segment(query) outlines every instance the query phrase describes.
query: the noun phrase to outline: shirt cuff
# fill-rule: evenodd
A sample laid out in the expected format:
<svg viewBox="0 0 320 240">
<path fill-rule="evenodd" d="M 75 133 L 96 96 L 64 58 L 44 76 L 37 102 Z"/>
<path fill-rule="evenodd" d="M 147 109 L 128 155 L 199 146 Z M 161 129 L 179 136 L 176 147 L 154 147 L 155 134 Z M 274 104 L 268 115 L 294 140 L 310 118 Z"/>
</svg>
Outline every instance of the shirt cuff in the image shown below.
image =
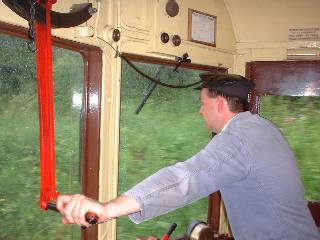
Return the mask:
<svg viewBox="0 0 320 240">
<path fill-rule="evenodd" d="M 144 221 L 145 216 L 145 212 L 143 206 L 143 204 L 140 198 L 133 194 L 132 194 L 130 190 L 126 192 L 122 195 L 125 195 L 133 199 L 138 203 L 140 210 L 140 211 L 133 213 L 128 215 L 128 217 L 133 223 L 138 224 Z"/>
</svg>

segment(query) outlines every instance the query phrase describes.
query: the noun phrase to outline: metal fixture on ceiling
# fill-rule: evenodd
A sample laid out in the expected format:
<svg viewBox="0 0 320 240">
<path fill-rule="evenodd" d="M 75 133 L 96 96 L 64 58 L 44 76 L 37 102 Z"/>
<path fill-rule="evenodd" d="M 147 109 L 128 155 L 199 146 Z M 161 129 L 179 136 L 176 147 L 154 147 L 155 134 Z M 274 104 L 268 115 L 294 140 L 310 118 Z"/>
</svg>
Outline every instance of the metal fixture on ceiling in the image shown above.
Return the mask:
<svg viewBox="0 0 320 240">
<path fill-rule="evenodd" d="M 165 9 L 167 14 L 171 17 L 175 17 L 179 12 L 179 7 L 178 3 L 174 0 L 168 0 L 167 5 L 166 3 L 166 7 Z"/>
</svg>

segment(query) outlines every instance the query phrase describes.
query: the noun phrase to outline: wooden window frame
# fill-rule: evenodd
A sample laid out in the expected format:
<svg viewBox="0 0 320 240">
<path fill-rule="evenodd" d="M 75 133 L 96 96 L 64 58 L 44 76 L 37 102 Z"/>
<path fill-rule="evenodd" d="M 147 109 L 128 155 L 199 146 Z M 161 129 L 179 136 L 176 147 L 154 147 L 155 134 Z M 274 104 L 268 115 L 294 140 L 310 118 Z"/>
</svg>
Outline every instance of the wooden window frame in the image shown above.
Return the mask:
<svg viewBox="0 0 320 240">
<path fill-rule="evenodd" d="M 51 43 L 55 46 L 71 50 L 78 52 L 82 55 L 84 63 L 84 71 L 83 106 L 81 124 L 81 165 L 82 163 L 81 181 L 82 193 L 94 199 L 99 199 L 99 167 L 100 145 L 100 120 L 101 98 L 102 66 L 102 52 L 100 48 L 93 46 L 59 38 L 54 36 Z M 6 34 L 24 39 L 27 39 L 27 29 L 23 27 L 13 25 L 6 23 L 0 21 L 0 33 Z M 81 236 L 82 240 L 93 240 L 98 238 L 98 230 L 97 225 L 86 229 L 82 229 Z M 92 105 L 89 98 L 95 94 L 98 98 L 98 103 L 94 102 Z"/>
<path fill-rule="evenodd" d="M 318 80 L 320 76 L 318 69 L 320 68 L 320 61 L 254 61 L 246 64 L 246 77 L 255 83 L 255 87 L 249 98 L 250 102 L 250 110 L 255 113 L 259 113 L 260 103 L 261 96 L 270 95 L 300 96 L 303 96 L 302 90 L 309 88 L 314 93 L 307 96 L 320 96 L 319 85 L 320 87 L 320 81 Z M 303 79 L 304 81 L 299 81 L 299 79 Z"/>
</svg>

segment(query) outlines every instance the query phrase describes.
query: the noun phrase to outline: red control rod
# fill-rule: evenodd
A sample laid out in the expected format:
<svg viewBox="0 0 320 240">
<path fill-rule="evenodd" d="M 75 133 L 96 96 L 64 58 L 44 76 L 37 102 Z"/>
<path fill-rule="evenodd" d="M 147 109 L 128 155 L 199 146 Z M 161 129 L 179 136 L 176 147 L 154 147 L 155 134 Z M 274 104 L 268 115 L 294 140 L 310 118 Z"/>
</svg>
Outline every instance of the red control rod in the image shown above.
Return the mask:
<svg viewBox="0 0 320 240">
<path fill-rule="evenodd" d="M 39 128 L 40 150 L 40 208 L 47 209 L 47 204 L 51 201 L 56 201 L 58 194 L 56 190 L 55 163 L 54 125 L 54 105 L 53 88 L 52 65 L 52 49 L 51 26 L 51 10 L 52 4 L 56 2 L 55 0 L 37 0 L 37 2 L 45 7 L 46 11 L 46 20 L 44 24 L 36 21 L 35 25 L 36 35 L 36 58 L 37 70 L 38 92 L 39 118 Z"/>
<path fill-rule="evenodd" d="M 36 0 L 37 3 L 42 5 L 46 10 L 46 22 L 35 22 L 36 38 L 36 58 L 37 70 L 38 92 L 39 116 L 39 128 L 40 150 L 40 208 L 47 210 L 49 209 L 57 211 L 56 204 L 54 203 L 57 199 L 58 193 L 56 189 L 55 162 L 54 124 L 54 104 L 52 64 L 52 47 L 51 24 L 51 12 L 52 4 L 56 3 L 56 0 Z M 88 212 L 85 217 L 87 222 L 91 224 L 96 224 L 98 221 L 98 217 L 94 214 Z"/>
</svg>

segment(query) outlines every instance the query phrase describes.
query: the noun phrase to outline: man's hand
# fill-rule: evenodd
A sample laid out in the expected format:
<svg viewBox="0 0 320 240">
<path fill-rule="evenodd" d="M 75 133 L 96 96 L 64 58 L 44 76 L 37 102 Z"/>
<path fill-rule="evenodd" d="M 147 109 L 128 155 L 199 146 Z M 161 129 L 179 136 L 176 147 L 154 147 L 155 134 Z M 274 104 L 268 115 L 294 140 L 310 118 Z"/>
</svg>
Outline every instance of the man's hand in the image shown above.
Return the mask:
<svg viewBox="0 0 320 240">
<path fill-rule="evenodd" d="M 77 224 L 85 227 L 89 227 L 91 225 L 85 221 L 85 213 L 92 213 L 98 216 L 98 224 L 115 218 L 120 216 L 124 216 L 132 213 L 140 211 L 139 204 L 133 199 L 126 195 L 122 195 L 106 203 L 101 203 L 85 196 L 80 194 L 76 194 L 74 195 L 59 195 L 57 201 L 57 208 L 62 215 L 62 222 L 65 224 Z"/>
<path fill-rule="evenodd" d="M 57 208 L 62 216 L 62 223 L 67 224 L 77 224 L 85 227 L 89 227 L 90 225 L 85 219 L 85 214 L 89 212 L 98 215 L 98 223 L 104 222 L 108 220 L 107 213 L 104 205 L 101 203 L 80 194 L 76 194 L 74 195 L 59 195 L 57 201 Z"/>
</svg>

